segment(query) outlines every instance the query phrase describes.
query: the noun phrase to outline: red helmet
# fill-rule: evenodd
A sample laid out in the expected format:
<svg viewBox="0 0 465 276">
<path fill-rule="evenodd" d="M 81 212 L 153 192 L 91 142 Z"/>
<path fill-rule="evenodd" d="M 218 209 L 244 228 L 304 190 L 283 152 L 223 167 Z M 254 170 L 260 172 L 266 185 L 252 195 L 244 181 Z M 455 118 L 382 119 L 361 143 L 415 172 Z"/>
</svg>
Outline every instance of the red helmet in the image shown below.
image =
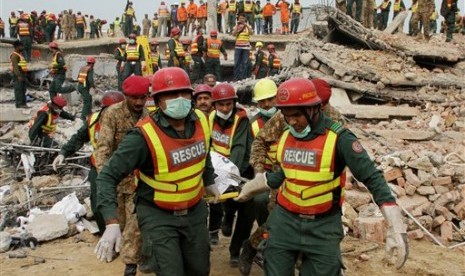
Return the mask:
<svg viewBox="0 0 465 276">
<path fill-rule="evenodd" d="M 54 21 L 56 18 L 55 14 L 51 13 L 49 15 L 50 19 L 51 17 Z"/>
<path fill-rule="evenodd" d="M 67 105 L 67 101 L 66 100 L 63 96 L 59 95 L 58 95 L 54 97 L 53 96 L 52 103 L 54 104 L 60 108 L 61 109 L 62 109 Z"/>
<path fill-rule="evenodd" d="M 125 38 L 120 38 L 119 40 L 119 44 L 126 44 L 127 42 Z"/>
<path fill-rule="evenodd" d="M 150 42 L 150 45 L 159 45 L 159 43 L 156 39 L 152 39 Z"/>
<path fill-rule="evenodd" d="M 137 38 L 136 34 L 132 33 L 129 35 L 130 40 L 131 39 L 136 39 Z"/>
<path fill-rule="evenodd" d="M 327 104 L 328 103 L 332 93 L 331 92 L 331 88 L 329 84 L 325 80 L 321 79 L 314 79 L 312 80 L 311 80 L 314 85 L 318 95 L 319 96 L 321 100 L 323 105 Z"/>
<path fill-rule="evenodd" d="M 236 94 L 235 89 L 231 84 L 227 83 L 221 83 L 217 85 L 212 89 L 212 101 L 214 102 L 219 101 L 232 99 L 236 99 L 238 98 Z"/>
<path fill-rule="evenodd" d="M 96 61 L 94 57 L 90 56 L 91 57 L 87 57 L 86 62 L 88 63 L 95 64 Z"/>
<path fill-rule="evenodd" d="M 51 48 L 58 49 L 59 47 L 57 43 L 55 42 L 50 42 L 49 44 L 49 48 Z"/>
<path fill-rule="evenodd" d="M 192 42 L 192 40 L 188 38 L 185 38 L 180 42 L 184 45 L 190 45 Z"/>
<path fill-rule="evenodd" d="M 170 36 L 172 37 L 180 34 L 180 29 L 177 27 L 175 27 L 171 29 Z"/>
<path fill-rule="evenodd" d="M 268 50 L 273 49 L 275 49 L 275 46 L 272 44 L 268 44 L 267 47 Z"/>
<path fill-rule="evenodd" d="M 32 12 L 31 10 L 31 14 L 37 15 L 37 11 L 33 10 Z"/>
<path fill-rule="evenodd" d="M 219 33 L 215 30 L 213 30 L 210 32 L 210 36 L 212 37 L 216 37 L 218 34 Z"/>
<path fill-rule="evenodd" d="M 119 102 L 123 101 L 125 99 L 123 95 L 123 94 L 118 91 L 106 91 L 101 100 L 101 106 L 103 107 L 107 107 Z"/>
<path fill-rule="evenodd" d="M 303 106 L 313 106 L 321 103 L 321 100 L 318 95 L 313 82 L 307 79 L 303 78 L 293 78 L 283 83 L 278 87 L 277 96 L 277 103 L 276 107 L 280 108 L 284 107 Z"/>
<path fill-rule="evenodd" d="M 199 84 L 195 89 L 193 95 L 194 97 L 198 95 L 198 94 L 205 93 L 209 93 L 211 96 L 212 90 L 212 89 L 209 85 L 203 84 Z"/>
<path fill-rule="evenodd" d="M 170 92 L 180 90 L 188 90 L 193 91 L 189 77 L 186 72 L 182 69 L 177 67 L 168 67 L 157 71 L 153 76 L 152 87 L 152 96 L 162 93 L 166 92 Z"/>
</svg>

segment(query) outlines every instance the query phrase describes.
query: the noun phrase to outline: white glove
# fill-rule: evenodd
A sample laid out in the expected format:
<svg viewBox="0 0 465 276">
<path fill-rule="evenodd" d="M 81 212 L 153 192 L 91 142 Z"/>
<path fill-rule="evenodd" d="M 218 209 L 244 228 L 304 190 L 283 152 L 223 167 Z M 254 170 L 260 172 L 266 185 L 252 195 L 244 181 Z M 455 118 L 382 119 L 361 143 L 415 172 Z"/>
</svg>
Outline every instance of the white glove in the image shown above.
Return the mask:
<svg viewBox="0 0 465 276">
<path fill-rule="evenodd" d="M 95 254 L 97 254 L 97 258 L 101 261 L 111 262 L 113 258 L 113 248 L 116 252 L 120 252 L 121 232 L 119 224 L 107 224 L 105 230 L 94 251 Z"/>
<path fill-rule="evenodd" d="M 255 178 L 244 184 L 238 197 L 233 200 L 235 200 L 240 202 L 244 202 L 249 200 L 256 195 L 262 193 L 262 192 L 270 190 L 270 188 L 267 184 L 267 180 L 265 174 L 263 173 L 256 173 Z"/>
<path fill-rule="evenodd" d="M 221 194 L 219 190 L 217 185 L 213 184 L 205 187 L 206 193 L 208 197 L 212 197 L 212 199 L 210 199 L 209 198 L 208 203 L 217 203 Z"/>
<path fill-rule="evenodd" d="M 397 269 L 401 269 L 407 259 L 409 251 L 407 236 L 406 231 L 406 227 L 402 220 L 400 209 L 397 205 L 387 205 L 381 207 L 381 211 L 384 217 L 388 223 L 388 227 L 386 239 L 386 251 L 387 259 L 391 260 L 395 251 L 396 251 L 396 258 L 395 265 Z"/>
<path fill-rule="evenodd" d="M 64 155 L 60 154 L 53 160 L 52 166 L 54 171 L 56 172 L 57 170 L 57 165 L 62 165 L 65 159 Z"/>
</svg>

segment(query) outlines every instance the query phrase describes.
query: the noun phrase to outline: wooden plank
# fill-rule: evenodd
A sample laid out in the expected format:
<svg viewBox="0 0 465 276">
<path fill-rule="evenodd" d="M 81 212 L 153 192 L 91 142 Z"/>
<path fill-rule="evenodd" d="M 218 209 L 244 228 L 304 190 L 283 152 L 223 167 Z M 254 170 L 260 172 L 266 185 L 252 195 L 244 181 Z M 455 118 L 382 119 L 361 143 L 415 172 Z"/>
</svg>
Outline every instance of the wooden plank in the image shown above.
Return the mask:
<svg viewBox="0 0 465 276">
<path fill-rule="evenodd" d="M 419 113 L 418 109 L 412 107 L 396 106 L 384 106 L 362 105 L 341 105 L 337 106 L 339 111 L 344 115 L 357 118 L 364 119 L 386 119 L 392 117 L 396 117 L 409 118 L 417 116 Z"/>
<path fill-rule="evenodd" d="M 433 139 L 436 135 L 437 134 L 433 131 L 410 130 L 390 130 L 370 129 L 366 129 L 367 132 L 373 133 L 379 136 L 381 136 L 387 139 L 391 139 L 393 138 L 398 139 L 409 140 L 418 141 L 429 140 Z"/>
</svg>

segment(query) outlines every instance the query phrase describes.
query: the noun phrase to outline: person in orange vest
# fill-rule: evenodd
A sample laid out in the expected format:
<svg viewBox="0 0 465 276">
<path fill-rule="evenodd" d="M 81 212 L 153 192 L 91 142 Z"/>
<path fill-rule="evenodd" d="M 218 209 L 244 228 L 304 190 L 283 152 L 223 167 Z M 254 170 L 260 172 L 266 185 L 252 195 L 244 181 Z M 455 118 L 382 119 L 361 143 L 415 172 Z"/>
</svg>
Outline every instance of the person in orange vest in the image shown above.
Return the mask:
<svg viewBox="0 0 465 276">
<path fill-rule="evenodd" d="M 206 29 L 207 11 L 207 4 L 202 0 L 200 0 L 200 5 L 197 10 L 197 20 L 199 24 L 199 26 L 205 33 Z"/>
<path fill-rule="evenodd" d="M 185 35 L 189 35 L 190 37 L 191 32 L 193 33 L 195 29 L 195 23 L 197 15 L 197 11 L 198 7 L 197 6 L 194 2 L 194 0 L 189 0 L 189 3 L 187 7 L 188 17 L 187 24 L 187 28 L 184 34 Z"/>
<path fill-rule="evenodd" d="M 191 46 L 191 53 L 193 61 L 193 68 L 192 72 L 191 79 L 194 83 L 201 81 L 206 73 L 206 69 L 205 65 L 204 54 L 206 52 L 203 34 L 203 30 L 201 28 L 197 28 L 197 35 L 193 40 Z"/>
<path fill-rule="evenodd" d="M 160 69 L 162 68 L 161 56 L 158 50 L 158 47 L 159 43 L 157 40 L 153 39 L 150 42 L 150 53 L 152 70 L 154 73 Z"/>
<path fill-rule="evenodd" d="M 76 25 L 77 37 L 75 38 L 79 39 L 84 38 L 84 32 L 86 28 L 86 22 L 84 16 L 83 17 L 81 13 L 79 10 L 76 16 Z"/>
<path fill-rule="evenodd" d="M 135 209 L 140 227 L 142 242 L 148 253 L 148 264 L 157 275 L 208 275 L 210 268 L 210 249 L 206 222 L 208 213 L 206 202 L 202 199 L 205 193 L 217 199 L 220 195 L 217 187 L 214 183 L 214 172 L 209 155 L 210 145 L 210 132 L 207 118 L 202 111 L 192 108 L 192 88 L 189 78 L 183 69 L 170 67 L 161 69 L 154 74 L 152 85 L 152 96 L 157 107 L 156 111 L 143 118 L 137 123 L 135 128 L 126 135 L 112 156 L 99 172 L 96 183 L 99 188 L 97 203 L 106 223 L 106 229 L 96 248 L 97 257 L 102 260 L 111 260 L 115 251 L 118 252 L 120 248 L 121 232 L 116 208 L 118 183 L 125 177 L 135 171 L 136 178 L 135 197 Z M 178 183 L 178 189 L 173 190 L 173 183 Z"/>
<path fill-rule="evenodd" d="M 22 55 L 23 50 L 23 46 L 21 42 L 16 39 L 13 44 L 14 50 L 10 56 L 10 69 L 13 75 L 14 89 L 15 104 L 16 108 L 29 108 L 26 104 L 26 100 L 27 82 L 26 80 L 28 71 L 26 59 Z"/>
<path fill-rule="evenodd" d="M 59 48 L 58 43 L 54 42 L 49 43 L 49 48 L 53 55 L 52 59 L 52 63 L 50 67 L 50 74 L 54 77 L 49 87 L 49 95 L 51 100 L 59 93 L 63 94 L 67 94 L 72 92 L 76 90 L 76 86 L 72 85 L 63 85 L 64 81 L 65 81 L 67 68 L 62 52 Z"/>
<path fill-rule="evenodd" d="M 182 33 L 185 35 L 188 16 L 187 10 L 185 6 L 185 0 L 183 0 L 181 1 L 181 5 L 178 9 L 177 12 L 178 26 Z"/>
<path fill-rule="evenodd" d="M 9 27 L 10 33 L 9 31 L 10 37 L 11 38 L 17 38 L 17 24 L 19 19 L 16 15 L 14 11 L 12 11 L 8 21 L 9 21 Z"/>
<path fill-rule="evenodd" d="M 232 33 L 236 22 L 237 5 L 237 1 L 235 0 L 227 0 L 228 19 L 227 23 L 228 29 L 228 33 Z"/>
<path fill-rule="evenodd" d="M 255 52 L 256 50 L 255 57 L 255 63 L 253 67 L 253 74 L 255 77 L 255 79 L 261 79 L 266 77 L 268 72 L 268 58 L 266 54 L 263 50 L 263 43 L 259 41 L 260 42 L 256 42 L 255 47 Z"/>
<path fill-rule="evenodd" d="M 263 8 L 264 25 L 264 33 L 267 34 L 272 34 L 273 32 L 273 16 L 276 12 L 276 7 L 272 4 L 271 4 L 270 0 L 267 0 L 267 2 Z"/>
<path fill-rule="evenodd" d="M 4 38 L 5 36 L 5 23 L 0 16 L 0 38 Z"/>
<path fill-rule="evenodd" d="M 264 269 L 266 275 L 290 275 L 294 273 L 295 263 L 299 254 L 303 254 L 301 270 L 301 275 L 340 275 L 342 267 L 340 244 L 344 236 L 341 218 L 341 208 L 344 200 L 345 168 L 348 167 L 355 177 L 364 183 L 372 193 L 374 200 L 379 207 L 388 225 L 386 244 L 386 252 L 391 259 L 395 251 L 395 265 L 398 269 L 403 266 L 408 256 L 407 228 L 403 222 L 403 217 L 381 171 L 377 170 L 373 162 L 355 135 L 339 123 L 332 120 L 321 111 L 321 100 L 312 81 L 304 78 L 293 78 L 281 84 L 278 89 L 276 107 L 280 109 L 288 126 L 277 143 L 276 158 L 281 169 L 276 172 L 264 172 L 256 173 L 255 178 L 244 185 L 239 196 L 236 200 L 240 202 L 249 201 L 253 196 L 279 187 L 276 206 L 271 212 L 267 220 L 268 236 L 264 257 L 266 261 Z"/>
<path fill-rule="evenodd" d="M 295 0 L 293 4 L 291 6 L 292 17 L 291 20 L 291 28 L 290 33 L 292 33 L 296 34 L 299 27 L 300 20 L 302 15 L 302 5 L 301 5 L 299 0 Z"/>
<path fill-rule="evenodd" d="M 129 35 L 129 40 L 125 50 L 125 58 L 124 69 L 122 75 L 123 82 L 127 78 L 133 74 L 141 76 L 142 74 L 142 68 L 145 67 L 145 60 L 144 51 L 142 45 L 137 42 L 137 36 L 133 33 Z"/>
<path fill-rule="evenodd" d="M 168 62 L 168 67 L 178 67 L 184 69 L 185 69 L 185 58 L 186 54 L 184 50 L 184 48 L 180 40 L 180 33 L 181 35 L 179 28 L 175 27 L 171 30 L 170 34 L 171 38 L 169 39 L 167 45 L 168 45 L 169 53 L 170 51 Z"/>
<path fill-rule="evenodd" d="M 157 37 L 164 37 L 167 31 L 167 28 L 168 18 L 170 15 L 168 8 L 164 1 L 161 1 L 158 11 L 158 24 Z"/>
<path fill-rule="evenodd" d="M 234 56 L 234 80 L 241 80 L 247 78 L 248 72 L 249 71 L 247 67 L 251 47 L 250 42 L 250 36 L 253 32 L 251 27 L 247 24 L 245 16 L 241 13 L 238 17 L 238 21 L 236 26 L 234 28 L 232 35 L 236 37 L 235 49 Z"/>
<path fill-rule="evenodd" d="M 31 145 L 50 148 L 57 145 L 52 137 L 56 130 L 57 126 L 57 119 L 60 117 L 64 119 L 75 121 L 75 116 L 63 110 L 67 103 L 66 99 L 60 95 L 56 95 L 52 100 L 47 103 L 40 109 L 36 113 L 29 123 L 29 137 Z"/>
<path fill-rule="evenodd" d="M 225 60 L 227 60 L 227 54 L 222 41 L 218 37 L 218 32 L 214 30 L 210 32 L 210 38 L 206 38 L 204 47 L 206 50 L 206 54 L 205 65 L 207 74 L 215 74 L 217 81 L 221 81 L 222 77 L 221 71 L 220 58 L 221 52 L 223 55 Z"/>
<path fill-rule="evenodd" d="M 227 10 L 227 2 L 225 1 L 221 2 L 218 2 L 217 7 L 217 28 L 219 33 L 223 33 L 223 26 L 222 21 L 223 23 L 223 18 Z"/>
<path fill-rule="evenodd" d="M 269 44 L 267 47 L 268 51 L 269 51 L 268 60 L 268 76 L 272 76 L 278 74 L 281 68 L 281 63 L 280 58 L 276 52 L 275 46 L 273 44 Z"/>
<path fill-rule="evenodd" d="M 83 101 L 83 105 L 81 113 L 81 120 L 86 121 L 88 116 L 91 114 L 92 108 L 92 96 L 90 93 L 90 88 L 95 88 L 94 77 L 94 70 L 95 58 L 91 56 L 86 59 L 87 65 L 81 68 L 79 72 L 78 79 L 78 90 L 82 97 Z"/>
<path fill-rule="evenodd" d="M 17 28 L 17 34 L 19 35 L 19 39 L 23 45 L 23 56 L 25 57 L 26 61 L 30 62 L 31 60 L 32 46 L 32 36 L 31 38 L 32 31 L 32 27 L 30 21 L 27 16 L 23 16 L 19 18 L 16 28 Z"/>
<path fill-rule="evenodd" d="M 52 162 L 52 167 L 56 172 L 58 167 L 64 163 L 66 158 L 74 154 L 86 143 L 90 142 L 94 151 L 95 151 L 100 131 L 100 119 L 102 115 L 108 107 L 124 100 L 123 94 L 117 91 L 106 91 L 101 100 L 101 109 L 98 111 L 93 113 L 77 132 L 70 138 L 68 142 L 61 147 L 59 154 Z M 90 158 L 91 162 L 90 170 L 88 175 L 88 179 L 90 183 L 90 195 L 91 209 L 95 217 L 100 234 L 103 234 L 105 230 L 105 222 L 101 214 L 97 208 L 97 188 L 96 183 L 97 173 L 95 161 L 95 153 L 92 154 Z"/>
<path fill-rule="evenodd" d="M 278 0 L 275 6 L 280 9 L 280 14 L 281 14 L 280 18 L 282 25 L 281 35 L 282 34 L 289 34 L 289 29 L 290 13 L 290 9 L 289 11 L 290 3 L 285 0 Z"/>
</svg>

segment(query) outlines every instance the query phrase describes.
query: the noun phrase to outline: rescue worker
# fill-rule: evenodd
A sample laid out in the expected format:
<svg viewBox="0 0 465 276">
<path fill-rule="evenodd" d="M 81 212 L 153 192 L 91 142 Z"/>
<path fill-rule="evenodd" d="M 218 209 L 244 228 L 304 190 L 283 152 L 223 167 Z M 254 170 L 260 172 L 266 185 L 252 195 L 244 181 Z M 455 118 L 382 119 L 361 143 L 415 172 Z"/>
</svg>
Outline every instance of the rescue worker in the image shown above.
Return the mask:
<svg viewBox="0 0 465 276">
<path fill-rule="evenodd" d="M 135 13 L 135 11 L 133 8 L 133 3 L 129 1 L 128 1 L 125 8 L 124 12 L 125 18 L 124 26 L 126 34 L 131 35 L 129 34 L 133 33 L 134 21 L 137 21 Z"/>
<path fill-rule="evenodd" d="M 22 54 L 23 50 L 23 45 L 19 40 L 15 40 L 13 44 L 14 50 L 10 55 L 10 69 L 13 75 L 14 88 L 15 106 L 17 108 L 29 108 L 26 104 L 27 79 L 27 74 L 28 70 L 27 66 L 27 62 Z"/>
<path fill-rule="evenodd" d="M 190 53 L 190 49 L 189 48 L 192 42 L 192 40 L 188 38 L 184 38 L 181 42 L 185 53 L 184 62 L 183 66 L 186 72 L 189 76 L 190 78 L 191 71 L 192 57 Z"/>
<path fill-rule="evenodd" d="M 152 71 L 154 73 L 158 71 L 158 70 L 162 68 L 161 56 L 159 52 L 158 51 L 158 47 L 159 43 L 157 40 L 153 39 L 150 42 L 150 52 Z"/>
<path fill-rule="evenodd" d="M 282 135 L 278 143 L 276 157 L 282 169 L 276 172 L 257 173 L 254 179 L 244 185 L 237 200 L 246 201 L 258 193 L 283 186 L 278 192 L 277 205 L 270 214 L 267 221 L 269 235 L 265 249 L 265 275 L 288 275 L 294 273 L 296 259 L 299 252 L 303 253 L 301 275 L 339 275 L 343 266 L 341 260 L 340 243 L 343 237 L 341 217 L 344 189 L 344 170 L 347 165 L 356 178 L 364 183 L 372 193 L 375 201 L 379 206 L 389 226 L 386 242 L 386 251 L 392 257 L 393 250 L 397 250 L 396 267 L 401 268 L 406 260 L 408 253 L 406 230 L 400 211 L 381 172 L 377 170 L 357 138 L 340 124 L 333 121 L 320 111 L 321 101 L 311 80 L 300 78 L 293 78 L 281 84 L 277 93 L 277 106 L 281 111 L 289 127 Z M 319 189 L 306 189 L 311 186 L 318 187 Z M 296 236 L 302 237 L 296 240 Z"/>
<path fill-rule="evenodd" d="M 57 94 L 52 100 L 48 102 L 40 109 L 36 113 L 29 123 L 29 137 L 31 145 L 35 146 L 46 147 L 51 148 L 55 143 L 52 137 L 56 130 L 57 126 L 57 121 L 58 117 L 65 119 L 74 121 L 75 117 L 71 114 L 62 109 L 68 104 L 65 98 Z"/>
<path fill-rule="evenodd" d="M 169 19 L 170 14 L 168 10 L 167 6 L 164 1 L 161 1 L 158 11 L 158 25 L 157 36 L 160 37 L 165 37 L 167 31 L 168 25 L 167 27 L 168 21 L 168 17 Z"/>
<path fill-rule="evenodd" d="M 142 21 L 142 34 L 148 37 L 149 35 L 149 34 L 151 23 L 150 19 L 148 18 L 148 14 L 146 14 L 145 13 L 144 18 Z"/>
<path fill-rule="evenodd" d="M 236 165 L 243 177 L 248 177 L 251 169 L 248 163 L 250 155 L 250 146 L 252 141 L 251 137 L 249 120 L 244 109 L 236 107 L 237 97 L 234 87 L 228 83 L 220 83 L 213 88 L 212 93 L 212 99 L 215 110 L 211 112 L 209 118 L 212 137 L 212 150 L 222 155 Z M 223 235 L 227 237 L 232 236 L 231 242 L 229 247 L 231 267 L 237 267 L 240 250 L 243 242 L 249 237 L 253 222 L 253 205 L 249 202 L 242 204 L 238 204 L 232 200 L 227 200 L 223 205 L 225 213 L 221 228 Z M 236 210 L 238 214 L 234 230 L 233 229 L 234 218 Z"/>
<path fill-rule="evenodd" d="M 453 37 L 453 33 L 455 29 L 456 17 L 456 13 L 458 12 L 457 1 L 458 0 L 442 0 L 440 12 L 441 14 L 444 18 L 446 22 L 447 27 L 446 30 L 446 42 L 451 42 Z"/>
<path fill-rule="evenodd" d="M 230 33 L 232 33 L 236 22 L 237 4 L 236 0 L 227 0 L 228 18 L 228 25 L 227 23 L 228 28 L 227 32 Z"/>
<path fill-rule="evenodd" d="M 279 8 L 280 10 L 280 18 L 282 25 L 281 35 L 282 34 L 289 34 L 289 28 L 290 10 L 289 11 L 290 3 L 285 0 L 278 0 L 275 6 Z"/>
<path fill-rule="evenodd" d="M 208 275 L 210 266 L 210 251 L 206 224 L 207 214 L 206 204 L 202 198 L 205 189 L 207 194 L 219 198 L 218 188 L 214 186 L 213 169 L 208 152 L 210 137 L 208 121 L 203 113 L 192 108 L 192 88 L 187 74 L 181 68 L 164 68 L 155 73 L 152 85 L 152 94 L 155 102 L 158 107 L 156 111 L 145 117 L 125 137 L 109 161 L 100 172 L 97 181 L 98 189 L 98 206 L 106 221 L 106 230 L 96 248 L 99 259 L 112 259 L 113 249 L 119 250 L 119 242 L 121 235 L 119 223 L 121 222 L 116 214 L 116 191 L 118 183 L 122 178 L 136 170 L 136 209 L 144 246 L 144 253 L 148 258 L 149 265 L 157 275 Z M 179 188 L 173 191 L 170 183 L 180 183 Z"/>
<path fill-rule="evenodd" d="M 256 79 L 261 79 L 267 76 L 268 68 L 268 58 L 266 54 L 263 50 L 263 43 L 259 41 L 260 42 L 256 42 L 255 47 L 256 52 L 255 57 L 255 63 L 253 67 L 253 75 L 254 75 Z"/>
<path fill-rule="evenodd" d="M 363 2 L 362 0 L 347 0 L 347 7 L 346 14 L 351 17 L 355 19 L 356 21 L 361 22 L 361 18 Z M 355 9 L 355 18 L 353 15 L 353 8 L 354 2 L 356 6 Z"/>
<path fill-rule="evenodd" d="M 270 0 L 267 0 L 267 2 L 263 8 L 264 26 L 264 33 L 267 34 L 272 34 L 273 32 L 273 16 L 276 12 L 276 7 L 272 4 L 271 4 Z"/>
<path fill-rule="evenodd" d="M 0 20 L 0 38 L 4 38 L 5 36 L 5 23 L 2 19 L 1 17 Z"/>
<path fill-rule="evenodd" d="M 55 32 L 55 31 L 57 27 L 57 20 L 55 14 L 51 13 L 50 14 L 46 16 L 45 38 L 45 42 L 49 43 L 50 42 L 54 40 Z"/>
<path fill-rule="evenodd" d="M 129 35 L 129 40 L 125 50 L 125 56 L 124 69 L 122 75 L 123 82 L 127 78 L 133 74 L 141 76 L 142 74 L 142 68 L 145 67 L 145 59 L 143 47 L 137 42 L 137 36 L 133 33 Z"/>
<path fill-rule="evenodd" d="M 114 58 L 117 60 L 116 67 L 118 82 L 118 91 L 122 91 L 123 74 L 125 58 L 126 54 L 125 55 L 126 43 L 127 45 L 126 40 L 125 38 L 120 38 L 119 41 L 119 45 L 114 51 Z"/>
<path fill-rule="evenodd" d="M 84 32 L 87 27 L 86 24 L 84 16 L 83 17 L 81 13 L 79 10 L 75 18 L 76 22 L 75 23 L 77 34 L 77 39 L 81 39 L 84 38 Z"/>
<path fill-rule="evenodd" d="M 193 33 L 195 29 L 195 23 L 197 15 L 197 11 L 198 7 L 197 6 L 194 2 L 194 0 L 189 0 L 189 3 L 187 7 L 188 18 L 187 23 L 187 28 L 185 33 L 183 34 L 185 35 L 189 35 L 190 37 L 191 32 Z"/>
<path fill-rule="evenodd" d="M 210 112 L 213 111 L 212 97 L 211 93 L 212 89 L 212 87 L 206 84 L 199 84 L 195 89 L 193 93 L 193 97 L 194 103 L 196 108 L 202 111 L 207 116 L 209 116 Z"/>
<path fill-rule="evenodd" d="M 223 33 L 223 23 L 222 25 L 223 20 L 223 16 L 227 10 L 227 5 L 226 1 L 221 2 L 218 0 L 217 3 L 217 7 L 216 11 L 217 17 L 217 29 L 219 33 Z"/>
<path fill-rule="evenodd" d="M 116 17 L 114 21 L 113 20 L 114 28 L 114 33 L 116 37 L 120 36 L 121 26 L 121 21 L 119 17 Z"/>
<path fill-rule="evenodd" d="M 236 26 L 234 28 L 232 35 L 236 37 L 234 57 L 234 72 L 233 76 L 235 81 L 240 80 L 247 78 L 247 74 L 248 72 L 247 68 L 247 64 L 249 57 L 250 47 L 251 49 L 250 40 L 250 36 L 253 32 L 251 27 L 247 24 L 245 16 L 241 13 L 238 17 L 238 21 Z"/>
<path fill-rule="evenodd" d="M 184 69 L 185 56 L 185 52 L 183 47 L 182 44 L 179 39 L 180 37 L 180 32 L 179 28 L 176 27 L 171 30 L 170 34 L 171 38 L 169 39 L 167 44 L 168 44 L 169 51 L 170 53 L 168 63 L 168 67 L 178 67 Z"/>
<path fill-rule="evenodd" d="M 75 19 L 72 13 L 72 10 L 69 10 L 68 13 L 65 14 L 65 18 L 63 22 L 64 30 L 64 35 L 65 41 L 67 41 L 73 39 L 74 34 L 72 32 L 75 27 Z"/>
<path fill-rule="evenodd" d="M 299 1 L 300 0 L 295 0 L 293 4 L 291 6 L 292 17 L 291 18 L 291 26 L 290 33 L 296 34 L 299 27 L 300 21 L 300 19 L 302 15 L 302 6 Z"/>
<path fill-rule="evenodd" d="M 418 6 L 418 0 L 412 0 L 412 4 L 409 10 L 411 10 L 411 16 L 409 22 L 409 35 L 412 36 L 417 35 L 413 33 L 414 28 L 413 26 L 415 17 L 417 17 L 416 12 L 417 14 Z M 415 24 L 419 24 L 417 21 Z"/>
<path fill-rule="evenodd" d="M 418 0 L 417 4 L 418 4 L 417 12 L 414 15 L 412 21 L 412 30 L 414 37 L 416 34 L 417 38 L 417 39 L 421 39 L 421 36 L 418 25 L 419 21 L 423 27 L 423 36 L 426 41 L 429 41 L 430 37 L 429 19 L 433 11 L 433 5 L 434 1 L 432 0 Z"/>
<path fill-rule="evenodd" d="M 193 82 L 198 82 L 202 80 L 206 73 L 206 69 L 204 57 L 204 53 L 206 52 L 203 34 L 203 32 L 201 28 L 197 28 L 197 34 L 195 38 L 193 40 L 191 46 L 191 53 L 193 61 L 193 69 L 192 73 L 191 78 Z"/>
<path fill-rule="evenodd" d="M 254 19 L 255 33 L 258 34 L 263 34 L 264 27 L 263 24 L 264 23 L 263 18 L 263 9 L 260 5 L 260 1 L 256 1 L 254 7 L 254 16 L 253 14 Z"/>
<path fill-rule="evenodd" d="M 9 27 L 10 33 L 9 31 L 10 38 L 17 38 L 18 33 L 17 32 L 17 26 L 19 18 L 16 15 L 14 11 L 12 11 L 8 21 L 9 21 Z"/>
<path fill-rule="evenodd" d="M 52 53 L 53 58 L 52 59 L 52 63 L 50 69 L 50 73 L 53 77 L 52 81 L 49 88 L 49 94 L 51 100 L 57 95 L 57 93 L 64 94 L 70 93 L 76 90 L 76 87 L 72 84 L 64 86 L 65 76 L 67 69 L 63 55 L 62 51 L 59 48 L 58 43 L 54 42 L 49 43 L 49 48 Z"/>
<path fill-rule="evenodd" d="M 207 4 L 202 0 L 199 1 L 200 5 L 198 6 L 197 13 L 197 19 L 199 26 L 203 31 L 204 33 L 206 30 L 207 10 Z"/>
<path fill-rule="evenodd" d="M 267 47 L 268 51 L 269 51 L 268 60 L 268 76 L 272 76 L 278 74 L 281 68 L 281 63 L 280 58 L 276 52 L 275 46 L 273 44 L 269 44 Z"/>
<path fill-rule="evenodd" d="M 382 31 L 387 27 L 387 25 L 389 18 L 390 9 L 391 5 L 391 1 L 389 0 L 383 0 L 383 2 L 376 8 L 380 10 L 380 13 L 377 14 L 379 26 L 378 24 L 377 28 Z"/>
<path fill-rule="evenodd" d="M 187 24 L 188 16 L 187 10 L 185 6 L 185 0 L 181 0 L 181 4 L 179 8 L 177 10 L 177 14 L 178 26 L 182 34 L 186 35 L 186 28 Z"/>
<path fill-rule="evenodd" d="M 249 23 L 252 27 L 253 30 L 254 25 L 253 16 L 254 2 L 253 4 L 252 0 L 245 0 L 243 4 L 244 6 L 244 14 L 246 18 L 248 25 Z"/>
<path fill-rule="evenodd" d="M 406 8 L 403 0 L 394 0 L 393 5 L 393 19 L 391 20 L 394 20 L 401 12 L 406 11 Z M 397 32 L 403 33 L 403 28 L 405 20 L 405 18 L 399 25 L 399 26 L 396 31 Z"/>
<path fill-rule="evenodd" d="M 54 160 L 52 164 L 54 170 L 57 171 L 57 166 L 63 164 L 66 158 L 74 154 L 86 143 L 90 142 L 94 151 L 95 151 L 99 137 L 100 127 L 100 120 L 104 111 L 110 106 L 124 100 L 123 94 L 117 91 L 106 91 L 101 100 L 101 107 L 100 111 L 93 113 L 78 131 L 71 137 L 67 143 L 62 146 L 59 155 Z M 88 179 L 90 183 L 90 194 L 91 208 L 97 223 L 100 233 L 103 234 L 105 230 L 105 222 L 101 214 L 96 207 L 97 207 L 97 188 L 96 183 L 97 173 L 95 159 L 95 152 L 93 152 L 90 158 L 91 164 Z"/>
<path fill-rule="evenodd" d="M 17 28 L 16 34 L 17 33 L 21 42 L 23 46 L 23 55 L 27 62 L 31 62 L 32 44 L 32 36 L 31 38 L 32 31 L 32 27 L 28 16 L 23 16 L 19 18 L 16 28 Z"/>
<path fill-rule="evenodd" d="M 139 119 L 143 118 L 148 114 L 148 110 L 144 107 L 149 95 L 150 81 L 146 78 L 135 75 L 127 78 L 123 83 L 123 92 L 125 100 L 108 108 L 101 118 L 100 125 L 100 133 L 95 152 L 96 162 L 96 167 L 99 175 L 105 171 L 104 166 L 110 158 L 116 155 L 115 151 L 121 147 L 121 143 L 127 132 L 135 126 Z M 115 224 L 109 227 L 108 222 L 115 218 L 119 223 L 116 228 L 118 232 L 123 231 L 123 235 L 121 243 L 121 257 L 124 264 L 125 262 L 125 275 L 136 275 L 137 264 L 141 262 L 141 246 L 140 233 L 136 217 L 134 213 L 134 195 L 135 197 L 134 175 L 128 172 L 117 179 L 114 184 L 114 205 L 112 204 L 112 214 L 109 218 L 106 209 L 101 207 L 106 205 L 99 194 L 97 197 L 97 208 L 102 214 L 107 225 L 101 241 L 105 240 L 107 231 L 115 231 Z M 108 262 L 112 261 L 112 254 L 102 255 L 104 253 L 99 252 L 99 258 Z M 98 195 L 104 188 L 97 178 Z M 124 161 L 128 161 L 127 156 Z"/>
<path fill-rule="evenodd" d="M 434 9 L 432 14 L 431 14 L 429 23 L 430 25 L 430 33 L 433 34 L 437 33 L 437 26 L 438 12 L 437 12 L 435 4 L 433 4 Z"/>
<path fill-rule="evenodd" d="M 92 96 L 90 93 L 90 89 L 95 88 L 94 77 L 93 79 L 94 74 L 94 70 L 95 58 L 91 56 L 86 59 L 87 65 L 81 68 L 79 72 L 78 79 L 78 90 L 82 97 L 83 103 L 81 114 L 81 119 L 85 122 L 92 111 Z"/>
<path fill-rule="evenodd" d="M 158 28 L 159 24 L 158 15 L 157 13 L 154 13 L 154 17 L 152 19 L 152 38 L 155 38 L 157 35 Z"/>
<path fill-rule="evenodd" d="M 220 54 L 223 54 L 225 60 L 227 60 L 227 54 L 225 49 L 221 40 L 217 38 L 218 32 L 214 30 L 210 32 L 210 38 L 206 39 L 204 48 L 208 49 L 207 50 L 205 62 L 206 72 L 208 74 L 215 74 L 217 81 L 221 81 L 222 78 L 220 60 Z"/>
<path fill-rule="evenodd" d="M 214 74 L 206 74 L 203 79 L 203 83 L 206 84 L 212 88 L 217 84 L 216 78 Z"/>
</svg>

